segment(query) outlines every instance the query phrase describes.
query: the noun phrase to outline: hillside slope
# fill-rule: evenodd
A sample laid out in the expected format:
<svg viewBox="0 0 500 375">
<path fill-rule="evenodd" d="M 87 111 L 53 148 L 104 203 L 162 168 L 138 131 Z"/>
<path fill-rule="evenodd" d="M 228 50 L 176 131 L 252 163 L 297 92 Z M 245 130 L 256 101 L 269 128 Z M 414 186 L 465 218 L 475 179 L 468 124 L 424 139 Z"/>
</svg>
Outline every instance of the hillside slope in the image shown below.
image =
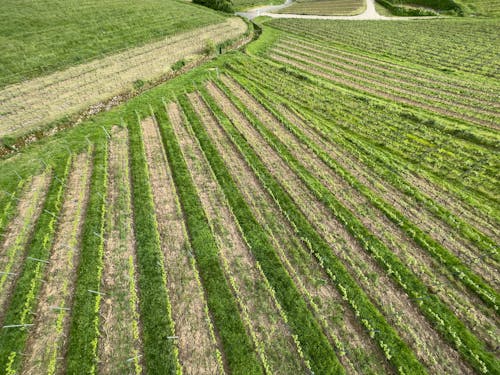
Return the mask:
<svg viewBox="0 0 500 375">
<path fill-rule="evenodd" d="M 173 0 L 143 0 L 139 1 L 115 0 L 40 0 L 35 2 L 28 0 L 4 0 L 0 17 L 0 87 L 49 73 L 69 66 L 83 63 L 119 51 L 154 41 L 166 36 L 224 21 L 224 16 L 212 10 L 187 3 Z"/>
</svg>

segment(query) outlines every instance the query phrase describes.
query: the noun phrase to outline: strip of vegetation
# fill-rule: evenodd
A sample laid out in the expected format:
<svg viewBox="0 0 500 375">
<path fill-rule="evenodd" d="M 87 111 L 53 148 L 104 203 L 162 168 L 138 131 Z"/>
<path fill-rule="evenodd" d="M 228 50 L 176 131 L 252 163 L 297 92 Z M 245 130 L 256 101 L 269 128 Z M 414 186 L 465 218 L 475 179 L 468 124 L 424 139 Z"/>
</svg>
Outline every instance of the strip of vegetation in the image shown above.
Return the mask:
<svg viewBox="0 0 500 375">
<path fill-rule="evenodd" d="M 481 372 L 494 371 L 498 365 L 497 360 L 485 347 L 484 343 L 477 339 L 464 325 L 435 295 L 431 294 L 425 285 L 375 236 L 346 208 L 341 204 L 331 192 L 314 177 L 310 171 L 294 158 L 285 145 L 264 126 L 260 122 L 256 117 L 245 108 L 237 98 L 230 96 L 235 105 L 241 110 L 264 138 L 300 178 L 317 198 L 321 202 L 330 209 L 332 213 L 346 228 L 353 237 L 357 239 L 362 246 L 368 253 L 372 254 L 377 261 L 407 294 L 416 301 L 415 303 L 427 318 L 444 337 L 453 345 L 470 364 L 474 368 Z"/>
<path fill-rule="evenodd" d="M 298 291 L 289 275 L 284 268 L 273 246 L 266 233 L 255 218 L 238 188 L 228 171 L 222 158 L 208 136 L 190 103 L 185 97 L 181 97 L 179 101 L 194 131 L 229 204 L 256 259 L 259 263 L 277 298 L 286 313 L 290 327 L 297 336 L 306 358 L 310 362 L 313 372 L 338 374 L 344 372 L 343 368 L 316 320 Z"/>
<path fill-rule="evenodd" d="M 73 300 L 66 369 L 67 373 L 94 373 L 97 365 L 97 347 L 99 331 L 99 308 L 101 300 L 100 286 L 103 263 L 107 186 L 108 172 L 107 168 L 108 158 L 108 144 L 104 140 L 96 144 L 95 149 L 87 210 L 82 232 L 81 253 L 77 274 L 77 278 Z"/>
<path fill-rule="evenodd" d="M 232 373 L 253 374 L 263 374 L 263 369 L 255 354 L 253 345 L 247 334 L 234 297 L 230 290 L 219 260 L 219 251 L 195 188 L 172 126 L 167 118 L 165 109 L 155 112 L 172 174 L 184 215 L 190 241 L 197 260 L 201 280 L 206 292 L 207 304 L 212 314 L 215 326 L 221 339 L 227 365 Z"/>
<path fill-rule="evenodd" d="M 8 191 L 2 192 L 7 196 L 0 201 L 0 205 L 4 208 L 0 214 L 0 238 L 2 237 L 6 226 L 10 219 L 17 205 L 17 202 L 25 184 L 26 180 L 21 178 L 15 188 L 14 192 L 6 192 Z"/>
<path fill-rule="evenodd" d="M 143 337 L 143 344 L 145 372 L 156 374 L 166 373 L 171 374 L 181 372 L 178 360 L 178 351 L 175 341 L 174 323 L 171 317 L 171 307 L 167 291 L 163 254 L 161 248 L 151 189 L 149 182 L 149 175 L 142 138 L 141 129 L 137 119 L 132 115 L 126 119 L 129 128 L 130 156 L 130 166 L 131 170 L 134 226 L 137 250 L 139 298 Z"/>
<path fill-rule="evenodd" d="M 298 235 L 307 247 L 316 257 L 320 264 L 324 268 L 343 297 L 350 305 L 364 327 L 370 332 L 370 336 L 374 339 L 383 351 L 387 359 L 398 371 L 407 373 L 418 374 L 426 373 L 425 369 L 409 348 L 399 337 L 395 330 L 387 322 L 349 273 L 339 259 L 335 257 L 326 241 L 319 235 L 300 210 L 289 195 L 268 170 L 255 152 L 217 105 L 205 89 L 200 89 L 204 99 L 241 153 L 262 184 L 273 198 Z"/>
<path fill-rule="evenodd" d="M 63 195 L 72 159 L 68 157 L 65 162 L 56 165 L 54 171 L 54 177 L 51 182 L 41 214 L 34 229 L 33 236 L 27 247 L 27 256 L 32 259 L 25 262 L 12 295 L 3 323 L 4 325 L 20 325 L 17 327 L 0 329 L 0 368 L 5 374 L 12 375 L 19 372 L 23 357 L 19 355 L 24 349 L 29 332 L 29 328 L 33 323 L 33 316 L 30 311 L 36 311 L 37 297 L 41 287 L 45 269 L 47 265 L 45 260 L 49 258 L 58 218 L 62 204 Z"/>
</svg>

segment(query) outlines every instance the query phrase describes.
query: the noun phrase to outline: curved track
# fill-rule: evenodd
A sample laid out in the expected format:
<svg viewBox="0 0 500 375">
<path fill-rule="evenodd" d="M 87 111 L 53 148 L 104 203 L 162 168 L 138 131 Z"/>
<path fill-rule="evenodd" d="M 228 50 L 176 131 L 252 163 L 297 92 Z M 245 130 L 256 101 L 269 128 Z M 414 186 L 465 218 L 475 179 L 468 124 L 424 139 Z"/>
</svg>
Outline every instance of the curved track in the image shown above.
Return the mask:
<svg viewBox="0 0 500 375">
<path fill-rule="evenodd" d="M 260 16 L 267 16 L 273 18 L 309 19 L 328 20 L 400 20 L 423 19 L 438 18 L 441 16 L 411 17 L 389 17 L 380 15 L 376 10 L 375 5 L 375 0 L 366 0 L 366 10 L 360 14 L 352 16 L 331 16 L 311 15 L 289 14 L 272 13 L 291 5 L 293 1 L 291 0 L 286 0 L 284 4 L 275 6 L 266 6 L 257 8 L 244 12 L 238 12 L 235 14 L 244 17 L 250 20 Z"/>
</svg>

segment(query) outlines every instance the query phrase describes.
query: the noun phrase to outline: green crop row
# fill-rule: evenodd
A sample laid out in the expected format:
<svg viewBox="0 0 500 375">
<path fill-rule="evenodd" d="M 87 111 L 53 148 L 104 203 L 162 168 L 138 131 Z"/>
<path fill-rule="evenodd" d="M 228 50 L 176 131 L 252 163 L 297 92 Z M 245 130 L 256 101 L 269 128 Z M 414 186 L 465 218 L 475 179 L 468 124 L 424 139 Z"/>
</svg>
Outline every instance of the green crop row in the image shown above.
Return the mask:
<svg viewBox="0 0 500 375">
<path fill-rule="evenodd" d="M 20 179 L 18 183 L 15 188 L 14 192 L 5 192 L 7 196 L 0 201 L 0 206 L 4 207 L 0 215 L 0 238 L 2 237 L 6 226 L 14 210 L 17 205 L 17 202 L 25 184 L 26 184 L 26 180 Z"/>
<path fill-rule="evenodd" d="M 288 149 L 266 128 L 260 122 L 254 115 L 244 108 L 237 98 L 232 97 L 233 101 L 247 117 L 265 139 L 301 179 L 320 202 L 330 209 L 331 213 L 342 223 L 353 237 L 357 239 L 365 250 L 370 253 L 404 291 L 412 299 L 426 297 L 425 302 L 419 300 L 416 305 L 434 326 L 462 355 L 474 368 L 481 372 L 492 371 L 497 368 L 498 362 L 495 358 L 485 347 L 439 299 L 430 293 L 425 285 L 376 237 L 346 208 L 338 201 L 336 197 L 315 178 L 312 173 L 293 157 Z"/>
<path fill-rule="evenodd" d="M 309 250 L 315 255 L 319 262 L 326 271 L 341 294 L 350 305 L 362 324 L 369 330 L 391 364 L 402 373 L 422 374 L 426 372 L 413 353 L 399 337 L 395 331 L 387 322 L 349 273 L 344 266 L 333 254 L 329 246 L 314 229 L 289 195 L 270 173 L 255 152 L 220 109 L 215 102 L 205 90 L 200 90 L 203 96 L 225 130 L 265 188 L 273 198 L 278 206 Z"/>
<path fill-rule="evenodd" d="M 43 205 L 43 210 L 34 228 L 33 235 L 27 247 L 26 257 L 43 260 L 39 261 L 26 260 L 20 274 L 3 321 L 3 325 L 21 325 L 21 327 L 3 328 L 0 332 L 0 368 L 5 374 L 12 375 L 18 373 L 24 359 L 18 354 L 22 352 L 29 334 L 29 327 L 33 324 L 34 318 L 31 312 L 35 310 L 38 302 L 37 298 L 43 281 L 46 263 L 42 261 L 49 258 L 60 212 L 67 179 L 72 160 L 69 156 L 65 163 L 58 164 L 54 169 L 54 175 L 59 178 L 53 178 Z"/>
<path fill-rule="evenodd" d="M 264 230 L 256 220 L 238 188 L 232 179 L 221 157 L 210 140 L 199 119 L 186 98 L 182 97 L 180 103 L 185 112 L 207 158 L 235 216 L 249 246 L 273 289 L 280 304 L 286 313 L 288 323 L 294 333 L 298 338 L 301 347 L 314 372 L 323 373 L 339 373 L 343 371 L 342 367 L 315 319 L 284 268 L 272 244 Z"/>
<path fill-rule="evenodd" d="M 264 373 L 262 367 L 255 355 L 253 345 L 247 334 L 236 303 L 223 272 L 222 266 L 219 259 L 219 251 L 203 209 L 176 137 L 171 125 L 166 115 L 165 108 L 154 113 L 156 117 L 174 181 L 184 215 L 191 246 L 194 251 L 201 279 L 206 293 L 207 303 L 212 315 L 216 329 L 220 336 L 226 361 L 229 368 L 233 373 L 258 374 Z"/>
<path fill-rule="evenodd" d="M 80 255 L 73 301 L 67 356 L 67 365 L 66 372 L 71 373 L 85 373 L 90 374 L 96 372 L 97 347 L 99 330 L 99 308 L 101 300 L 100 288 L 103 263 L 107 184 L 108 176 L 107 166 L 108 160 L 108 142 L 102 141 L 96 144 L 94 152 L 92 174 L 90 181 L 90 188 L 86 214 L 81 236 Z"/>
<path fill-rule="evenodd" d="M 130 162 L 132 185 L 133 214 L 135 222 L 135 233 L 137 252 L 137 262 L 139 297 L 139 308 L 141 316 L 145 370 L 153 374 L 169 373 L 181 373 L 180 365 L 178 361 L 178 350 L 173 339 L 175 334 L 173 321 L 171 317 L 171 307 L 167 290 L 163 255 L 161 248 L 151 189 L 149 182 L 149 176 L 140 125 L 137 119 L 133 115 L 126 119 L 129 127 Z"/>
</svg>

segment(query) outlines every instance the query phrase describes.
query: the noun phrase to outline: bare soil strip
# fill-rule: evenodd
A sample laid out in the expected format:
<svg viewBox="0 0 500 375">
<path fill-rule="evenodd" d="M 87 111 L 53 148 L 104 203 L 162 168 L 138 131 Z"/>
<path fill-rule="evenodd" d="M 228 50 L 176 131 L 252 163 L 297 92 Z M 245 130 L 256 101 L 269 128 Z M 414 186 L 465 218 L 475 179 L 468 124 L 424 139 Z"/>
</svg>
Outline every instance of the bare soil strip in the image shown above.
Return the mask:
<svg viewBox="0 0 500 375">
<path fill-rule="evenodd" d="M 433 373 L 468 373 L 472 371 L 455 350 L 446 343 L 421 314 L 408 297 L 361 247 L 359 244 L 324 206 L 320 204 L 299 178 L 272 148 L 267 143 L 248 121 L 216 86 L 209 84 L 208 89 L 235 125 L 242 133 L 270 170 L 285 188 L 318 231 L 331 246 L 333 251 L 344 263 L 351 272 L 356 275 L 360 284 L 381 310 L 403 339 L 407 341 L 418 357 Z"/>
<path fill-rule="evenodd" d="M 48 170 L 43 173 L 33 177 L 30 184 L 20 198 L 15 215 L 5 229 L 5 235 L 1 244 L 0 251 L 0 291 L 0 321 L 2 320 L 9 297 L 17 279 L 17 274 L 25 259 L 24 250 L 30 238 L 31 233 L 43 207 L 44 198 L 49 186 L 51 174 Z"/>
<path fill-rule="evenodd" d="M 185 128 L 184 122 L 177 104 L 171 102 L 168 107 L 168 114 L 175 131 L 185 159 L 197 188 L 199 196 L 219 247 L 222 263 L 229 281 L 233 288 L 244 315 L 258 350 L 272 373 L 279 374 L 301 373 L 307 370 L 301 360 L 289 328 L 280 314 L 280 308 L 270 291 L 269 285 L 257 262 L 246 244 L 236 221 L 201 149 L 194 135 Z"/>
<path fill-rule="evenodd" d="M 239 18 L 230 18 L 226 22 L 191 31 L 140 47 L 131 49 L 111 56 L 67 69 L 53 74 L 10 86 L 0 91 L 0 136 L 24 133 L 38 126 L 45 124 L 81 110 L 92 104 L 108 99 L 115 95 L 132 88 L 135 81 L 154 79 L 166 73 L 175 62 L 193 55 L 202 53 L 207 40 L 218 43 L 241 36 L 247 29 L 247 25 Z"/>
<path fill-rule="evenodd" d="M 217 374 L 224 373 L 219 350 L 216 341 L 205 298 L 194 259 L 192 255 L 182 214 L 173 182 L 157 125 L 151 117 L 141 122 L 145 150 L 149 171 L 151 185 L 162 248 L 164 253 L 167 282 L 179 352 L 179 360 L 185 372 L 189 374 Z"/>
<path fill-rule="evenodd" d="M 276 61 L 290 65 L 309 72 L 313 74 L 329 80 L 338 84 L 341 84 L 351 88 L 369 93 L 382 98 L 401 103 L 422 108 L 423 109 L 446 116 L 449 116 L 494 129 L 499 128 L 491 121 L 476 118 L 465 114 L 460 114 L 450 110 L 423 103 L 410 99 L 386 92 L 379 88 L 366 87 L 367 86 L 342 77 L 346 74 L 345 71 L 336 70 L 327 65 L 321 64 L 313 60 L 304 58 L 299 58 L 304 62 L 300 62 L 276 53 L 270 53 L 269 57 Z M 332 73 L 324 72 L 322 68 L 329 69 Z M 332 75 L 338 72 L 341 76 Z M 292 57 L 293 55 L 288 53 Z"/>
<path fill-rule="evenodd" d="M 339 357 L 347 372 L 351 374 L 382 373 L 392 373 L 382 354 L 360 325 L 349 306 L 344 302 L 335 287 L 326 281 L 328 277 L 311 254 L 306 250 L 283 215 L 266 192 L 234 146 L 223 131 L 198 94 L 190 94 L 189 97 L 195 109 L 205 125 L 211 137 L 212 141 L 218 149 L 232 175 L 245 197 L 256 218 L 262 226 L 266 228 L 279 254 L 280 258 L 302 294 L 307 301 L 334 346 L 338 349 Z"/>
<path fill-rule="evenodd" d="M 59 358 L 67 341 L 68 328 L 71 300 L 76 278 L 76 272 L 79 256 L 79 243 L 89 188 L 91 169 L 91 156 L 86 153 L 78 155 L 75 159 L 68 179 L 66 196 L 64 200 L 57 230 L 45 280 L 41 290 L 38 306 L 35 315 L 34 330 L 30 334 L 25 353 L 25 359 L 22 374 L 31 374 L 54 373 L 62 370 L 58 368 Z"/>
<path fill-rule="evenodd" d="M 102 289 L 105 294 L 101 304 L 101 334 L 99 340 L 99 355 L 100 371 L 105 374 L 116 373 L 130 373 L 139 374 L 143 372 L 140 359 L 142 356 L 137 295 L 135 239 L 132 227 L 133 221 L 130 192 L 130 185 L 128 151 L 128 137 L 127 130 L 115 126 L 112 130 L 112 138 L 110 142 L 109 155 L 108 215 L 107 232 L 104 254 L 104 264 L 102 280 Z"/>
<path fill-rule="evenodd" d="M 384 242 L 386 246 L 399 256 L 402 261 L 430 287 L 439 286 L 439 288 L 434 288 L 436 294 L 462 319 L 474 330 L 493 348 L 500 344 L 496 333 L 497 322 L 494 317 L 490 319 L 491 312 L 485 314 L 475 307 L 482 305 L 481 301 L 471 293 L 449 273 L 441 269 L 440 265 L 423 250 L 419 247 L 400 229 L 390 221 L 363 196 L 333 171 L 298 139 L 285 129 L 283 125 L 235 82 L 226 76 L 222 76 L 222 80 L 257 117 L 267 127 L 284 143 L 289 147 L 291 153 L 305 166 L 332 192 L 337 192 L 336 196 L 343 205 L 351 210 L 371 232 Z"/>
</svg>

